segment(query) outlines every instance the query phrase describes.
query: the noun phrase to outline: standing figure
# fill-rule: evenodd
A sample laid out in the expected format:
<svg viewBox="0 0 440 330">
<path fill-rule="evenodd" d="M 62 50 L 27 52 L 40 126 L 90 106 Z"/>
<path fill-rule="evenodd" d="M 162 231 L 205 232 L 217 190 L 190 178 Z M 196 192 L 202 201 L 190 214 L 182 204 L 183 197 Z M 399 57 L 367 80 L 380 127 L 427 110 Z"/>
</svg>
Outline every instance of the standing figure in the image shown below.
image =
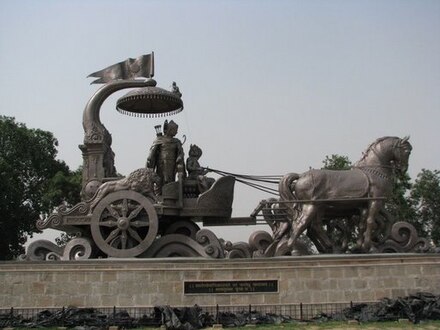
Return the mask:
<svg viewBox="0 0 440 330">
<path fill-rule="evenodd" d="M 178 131 L 178 125 L 172 120 L 169 122 L 166 120 L 163 126 L 164 134 L 158 132 L 156 140 L 154 141 L 147 159 L 146 167 L 154 170 L 160 178 L 161 186 L 175 181 L 176 173 L 185 173 L 184 162 L 184 154 L 181 141 L 175 137 Z"/>
</svg>

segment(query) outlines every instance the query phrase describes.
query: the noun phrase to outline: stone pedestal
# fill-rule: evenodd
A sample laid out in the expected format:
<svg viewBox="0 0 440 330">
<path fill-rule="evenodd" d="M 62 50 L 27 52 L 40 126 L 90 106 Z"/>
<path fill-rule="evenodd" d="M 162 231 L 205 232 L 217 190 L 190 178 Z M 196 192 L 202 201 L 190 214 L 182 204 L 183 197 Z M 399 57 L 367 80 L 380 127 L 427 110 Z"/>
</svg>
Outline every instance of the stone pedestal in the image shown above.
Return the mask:
<svg viewBox="0 0 440 330">
<path fill-rule="evenodd" d="M 106 259 L 69 262 L 0 262 L 0 308 L 49 307 L 59 307 L 71 305 L 79 307 L 139 307 L 159 305 L 186 306 L 197 304 L 201 306 L 216 305 L 255 305 L 259 304 L 280 305 L 308 303 L 364 302 L 375 301 L 384 297 L 395 298 L 420 291 L 440 294 L 440 255 L 400 254 L 384 254 L 380 255 L 336 255 L 274 258 L 268 259 L 246 259 L 224 260 L 182 258 L 166 259 Z M 278 284 L 278 292 L 248 292 L 194 294 L 184 293 L 185 282 L 222 281 L 235 281 L 276 280 Z"/>
</svg>

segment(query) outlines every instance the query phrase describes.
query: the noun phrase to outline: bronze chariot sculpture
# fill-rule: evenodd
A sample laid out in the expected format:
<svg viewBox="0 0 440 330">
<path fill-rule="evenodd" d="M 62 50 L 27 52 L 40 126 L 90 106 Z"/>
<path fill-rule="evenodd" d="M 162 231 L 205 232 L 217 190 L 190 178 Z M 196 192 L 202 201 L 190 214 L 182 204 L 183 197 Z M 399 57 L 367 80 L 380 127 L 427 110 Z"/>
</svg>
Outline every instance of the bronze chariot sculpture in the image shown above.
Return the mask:
<svg viewBox="0 0 440 330">
<path fill-rule="evenodd" d="M 53 228 L 75 236 L 63 249 L 47 241 L 36 241 L 30 245 L 25 258 L 29 260 L 54 259 L 66 260 L 99 257 L 115 257 L 119 258 L 146 257 L 195 256 L 219 258 L 260 257 L 299 254 L 301 249 L 299 238 L 305 231 L 320 253 L 340 252 L 324 230 L 323 220 L 358 215 L 358 247 L 360 251 L 393 252 L 397 251 L 426 250 L 428 245 L 425 239 L 418 238 L 412 225 L 400 222 L 391 227 L 393 221 L 384 210 L 384 201 L 392 188 L 393 172 L 406 172 L 411 148 L 407 138 L 385 137 L 377 140 L 369 146 L 360 161 L 349 171 L 312 170 L 301 174 L 292 173 L 274 178 L 261 177 L 256 181 L 279 183 L 279 198 L 261 201 L 249 218 L 231 218 L 235 182 L 251 180 L 252 176 L 240 176 L 218 171 L 222 176 L 216 180 L 205 176 L 211 170 L 200 166 L 199 161 L 202 151 L 197 145 L 191 145 L 188 158 L 185 163 L 182 143 L 176 136 L 179 126 L 171 120 L 156 126 L 156 138 L 151 147 L 145 167 L 137 169 L 125 178 L 117 177 L 111 135 L 100 120 L 100 107 L 111 94 L 122 89 L 135 88 L 117 101 L 117 108 L 121 113 L 136 116 L 156 117 L 179 112 L 183 109 L 182 95 L 175 82 L 170 91 L 157 87 L 154 78 L 154 56 L 150 54 L 116 64 L 91 75 L 99 78 L 96 83 L 105 83 L 89 100 L 83 114 L 84 142 L 80 147 L 83 157 L 82 202 L 70 208 L 63 206 L 47 218 L 37 222 L 37 229 Z M 259 230 L 250 236 L 249 243 L 240 242 L 233 244 L 217 238 L 213 232 L 201 228 L 196 224 L 211 225 L 257 224 L 262 222 L 269 224 L 273 235 Z M 377 218 L 382 218 L 381 227 Z"/>
</svg>

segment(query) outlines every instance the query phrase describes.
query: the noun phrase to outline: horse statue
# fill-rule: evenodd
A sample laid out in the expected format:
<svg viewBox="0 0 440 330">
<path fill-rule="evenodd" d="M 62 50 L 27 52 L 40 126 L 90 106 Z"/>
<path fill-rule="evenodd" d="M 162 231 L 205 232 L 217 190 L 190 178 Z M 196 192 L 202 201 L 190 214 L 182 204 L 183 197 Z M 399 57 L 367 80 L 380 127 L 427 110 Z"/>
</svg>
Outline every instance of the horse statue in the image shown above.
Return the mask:
<svg viewBox="0 0 440 330">
<path fill-rule="evenodd" d="M 284 176 L 280 181 L 279 188 L 281 203 L 286 203 L 288 218 L 291 224 L 287 246 L 296 255 L 295 246 L 300 235 L 307 229 L 307 233 L 319 250 L 331 251 L 333 245 L 322 225 L 324 214 L 343 214 L 358 210 L 360 215 L 359 232 L 357 247 L 362 251 L 367 252 L 371 249 L 373 232 L 376 227 L 376 217 L 383 211 L 385 199 L 392 191 L 395 175 L 405 173 L 408 168 L 408 162 L 412 147 L 407 136 L 403 139 L 396 137 L 383 137 L 370 144 L 359 161 L 349 170 L 310 170 L 302 174 L 290 173 Z"/>
</svg>

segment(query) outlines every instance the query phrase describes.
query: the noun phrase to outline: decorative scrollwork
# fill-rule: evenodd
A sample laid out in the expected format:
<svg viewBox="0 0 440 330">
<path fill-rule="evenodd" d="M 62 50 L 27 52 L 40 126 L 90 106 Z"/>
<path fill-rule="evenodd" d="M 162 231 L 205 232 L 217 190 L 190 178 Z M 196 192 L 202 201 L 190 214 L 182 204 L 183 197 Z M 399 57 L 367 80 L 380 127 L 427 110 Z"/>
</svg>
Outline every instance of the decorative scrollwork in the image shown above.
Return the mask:
<svg viewBox="0 0 440 330">
<path fill-rule="evenodd" d="M 147 258 L 154 258 L 177 257 L 210 257 L 207 253 L 205 248 L 189 237 L 184 235 L 178 234 L 170 234 L 155 240 L 151 246 L 141 255 L 138 257 Z"/>
<path fill-rule="evenodd" d="M 46 255 L 45 260 L 48 261 L 55 261 L 60 260 L 62 259 L 60 255 L 54 252 L 50 252 Z"/>
<path fill-rule="evenodd" d="M 84 260 L 89 259 L 92 255 L 93 250 L 92 245 L 89 239 L 85 238 L 74 238 L 67 243 L 64 249 L 63 255 L 62 256 L 62 260 Z"/>
<path fill-rule="evenodd" d="M 92 243 L 89 239 L 80 237 L 82 238 L 74 238 L 67 243 L 65 247 L 61 247 L 47 240 L 40 240 L 32 242 L 28 247 L 25 255 L 20 256 L 19 260 L 30 261 L 37 261 L 76 260 L 83 260 L 91 258 L 93 255 Z"/>
<path fill-rule="evenodd" d="M 179 220 L 171 223 L 166 229 L 164 235 L 175 234 L 181 234 L 189 237 L 193 239 L 193 240 L 197 240 L 196 235 L 200 228 L 197 224 L 192 221 L 188 220 Z"/>
<path fill-rule="evenodd" d="M 84 202 L 81 202 L 70 208 L 64 205 L 59 206 L 58 211 L 59 214 L 64 215 L 84 215 L 88 214 L 89 210 L 89 204 Z"/>
<path fill-rule="evenodd" d="M 264 231 L 260 230 L 262 231 L 256 231 L 251 234 L 249 238 L 249 245 L 252 251 L 253 256 L 254 258 L 263 257 L 266 250 L 273 241 L 272 237 L 268 232 Z"/>
<path fill-rule="evenodd" d="M 377 246 L 377 250 L 379 253 L 414 252 L 425 252 L 429 251 L 430 247 L 429 243 L 427 239 L 419 237 L 416 230 L 413 225 L 406 222 L 397 222 L 391 227 L 391 232 L 389 236 L 382 245 Z"/>
<path fill-rule="evenodd" d="M 35 261 L 54 260 L 61 260 L 63 253 L 63 248 L 58 246 L 55 244 L 47 240 L 39 240 L 33 242 L 28 246 L 26 254 L 21 256 L 21 260 Z"/>
<path fill-rule="evenodd" d="M 228 251 L 226 257 L 226 258 L 230 259 L 245 258 L 252 258 L 252 252 L 251 248 L 249 244 L 245 242 L 241 242 L 233 243 L 228 242 L 225 246 L 225 250 Z"/>
<path fill-rule="evenodd" d="M 60 227 L 63 223 L 63 217 L 67 216 L 78 215 L 87 215 L 89 210 L 89 203 L 81 202 L 70 208 L 68 206 L 64 205 L 59 206 L 57 212 L 53 213 L 48 217 L 39 219 L 36 223 L 36 227 L 40 230 L 51 228 L 55 228 Z"/>
<path fill-rule="evenodd" d="M 225 256 L 221 242 L 213 232 L 207 229 L 202 229 L 197 232 L 196 237 L 196 241 L 204 247 L 207 254 L 209 256 L 213 258 L 224 258 Z"/>
<path fill-rule="evenodd" d="M 36 223 L 36 225 L 37 229 L 42 230 L 47 228 L 51 228 L 53 226 L 57 226 L 62 222 L 62 218 L 61 214 L 57 213 L 54 213 L 49 216 L 50 217 L 44 218 L 40 218 Z"/>
<path fill-rule="evenodd" d="M 252 253 L 252 258 L 262 258 L 284 256 L 289 255 L 290 257 L 292 250 L 288 245 L 288 236 L 282 236 L 276 239 L 273 238 L 274 235 L 270 235 L 270 234 L 264 231 L 257 231 L 252 233 L 249 239 L 249 246 Z M 301 255 L 306 255 L 311 254 L 306 244 L 302 240 L 298 240 L 295 245 L 295 250 Z M 232 250 L 232 246 L 228 248 Z"/>
<path fill-rule="evenodd" d="M 104 142 L 104 137 L 106 132 L 106 128 L 101 124 L 98 124 L 94 122 L 90 122 L 89 126 L 86 132 L 85 133 L 84 139 L 84 143 L 100 143 Z"/>
</svg>

